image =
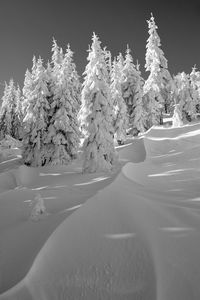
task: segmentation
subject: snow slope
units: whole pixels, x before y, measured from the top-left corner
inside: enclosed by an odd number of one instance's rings
[[[0,295],[0,300],[10,299],[35,300],[52,299],[121,300],[200,300],[200,294],[200,195],[200,154],[200,124],[194,124],[176,128],[152,128],[143,137],[130,141],[127,145],[118,147],[119,155],[123,167],[112,174],[97,174],[81,175],[79,162],[65,168],[41,169],[33,182],[26,187],[7,190],[0,194],[0,205],[1,253],[0,265],[4,267],[1,273],[2,291],[8,290]],[[36,192],[41,192],[50,216],[36,223],[27,220],[30,209],[25,206],[27,199],[32,199]],[[12,245],[12,263],[5,249],[9,252]],[[13,273],[13,284],[10,284],[9,276]],[[13,264],[17,261],[21,261],[14,269]],[[18,173],[11,170],[14,175]],[[16,282],[20,282],[11,288]],[[23,266],[24,272],[20,271]],[[7,277],[3,274],[8,273]]]

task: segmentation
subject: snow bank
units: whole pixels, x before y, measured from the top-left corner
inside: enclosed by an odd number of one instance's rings
[[[125,194],[123,193],[124,183],[120,176],[108,187],[86,202],[84,206],[78,210],[64,221],[51,236],[37,257],[29,273],[26,277],[25,285],[31,295],[30,299],[85,299],[89,300],[98,299],[131,299],[138,298],[142,299],[155,300],[156,296],[156,278],[151,248],[148,244],[145,237],[140,235],[140,230],[134,220],[132,201],[132,184],[129,183],[128,190]],[[21,297],[20,289],[15,296]]]
[[[178,128],[153,128],[141,138],[135,139],[131,143],[118,148],[120,160],[125,164],[120,173],[110,181],[110,185],[100,184],[104,179],[102,174],[92,178],[94,174],[84,178],[76,174],[44,174],[41,185],[48,182],[48,186],[54,182],[63,184],[67,180],[67,187],[62,191],[68,200],[74,197],[74,193],[78,192],[89,199],[65,219],[48,238],[34,260],[32,266],[24,279],[17,285],[0,296],[0,300],[16,299],[25,300],[59,299],[92,300],[96,299],[127,300],[137,299],[146,300],[200,300],[200,259],[199,255],[200,243],[199,197],[200,163],[199,153],[200,145],[200,124],[192,124]],[[95,184],[103,188],[95,195]],[[56,190],[55,195],[59,195],[62,190]],[[52,221],[47,217],[48,227]],[[57,198],[55,204],[59,202]]]

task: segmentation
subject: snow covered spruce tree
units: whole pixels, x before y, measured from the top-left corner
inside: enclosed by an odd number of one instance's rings
[[[126,132],[128,125],[127,109],[126,104],[122,96],[122,70],[120,70],[119,66],[115,58],[112,65],[111,78],[111,87],[110,85],[111,91],[111,95],[114,111],[114,125],[115,137],[119,145],[120,144],[124,144],[124,143],[126,139]]]
[[[18,109],[20,104],[21,99],[20,98],[19,89],[20,88],[16,89],[13,78],[9,82],[9,84],[5,83],[4,96],[3,94],[2,101],[2,105],[0,111],[0,140],[4,138],[7,134],[16,139],[19,139],[19,134],[18,129],[19,129],[21,125],[20,123],[21,121],[19,117],[19,113]]]
[[[85,138],[83,146],[83,171],[86,172],[107,171],[112,169],[116,160],[116,154],[114,146],[114,139],[113,118],[112,105],[109,85],[108,84],[108,73],[103,50],[101,48],[99,38],[93,33],[92,41],[92,45],[89,51],[88,60],[89,61],[84,72],[85,77],[82,92],[82,104],[79,116],[80,124],[83,129],[85,134]]]
[[[133,57],[132,59],[131,51],[129,47],[127,47],[126,55],[124,61],[121,54],[118,57],[118,65],[122,72],[122,95],[126,104],[127,108],[128,116],[128,121],[129,133],[136,135],[140,132],[145,132],[146,114],[145,107],[143,99],[143,89],[144,81],[141,76],[141,74],[139,70],[139,66],[135,66],[133,62]]]
[[[50,160],[51,164],[66,164],[73,159],[76,158],[80,139],[80,134],[78,120],[78,114],[80,107],[80,84],[79,79],[73,59],[73,53],[68,45],[65,55],[60,56],[62,52],[57,47],[53,48],[52,65],[52,70],[47,74],[51,76],[50,91],[51,97],[50,102],[49,125],[48,130],[47,143],[51,144],[52,148],[52,152]],[[48,71],[50,70],[48,66]]]
[[[193,117],[200,115],[200,71],[198,71],[196,70],[196,66],[194,66],[189,76],[190,76],[190,93],[194,103],[195,103],[196,109],[196,116]]]
[[[148,116],[147,109],[148,109],[147,104],[146,98],[144,97],[143,92],[144,80],[141,76],[141,73],[139,69],[139,65],[137,65],[136,68],[137,72],[136,75],[135,86],[134,105],[134,109],[131,117],[132,121],[132,125],[131,132],[135,134],[142,133],[143,133],[148,129],[147,120],[147,114]]]
[[[18,85],[15,92],[16,102],[16,112],[15,119],[16,117],[15,128],[15,138],[19,140],[22,140],[23,138],[23,105],[23,99],[21,90],[19,85]]]
[[[151,121],[152,125],[158,124],[162,124],[163,112],[169,112],[171,104],[172,99],[173,87],[173,82],[170,74],[168,70],[168,64],[163,52],[160,47],[161,46],[160,37],[158,36],[157,29],[153,15],[151,13],[151,17],[148,23],[149,31],[149,37],[147,41],[146,50],[146,62],[145,66],[146,70],[150,72],[149,76],[145,83],[144,88],[144,94],[150,94],[149,96],[150,100],[149,104],[155,106],[155,108],[150,107],[149,111],[154,113]],[[149,115],[150,120],[152,115]],[[153,102],[153,97],[155,99]]]
[[[24,123],[24,128],[23,149],[22,156],[25,164],[36,167],[37,166],[42,166],[48,163],[51,157],[51,153],[48,148],[46,144],[47,133],[48,127],[48,114],[50,109],[49,104],[47,100],[49,93],[47,85],[47,78],[45,69],[41,58],[40,57],[37,61],[34,57],[33,61],[32,74],[26,79],[25,84],[23,90],[25,106],[26,106],[25,112]]]
[[[183,121],[190,121],[195,118],[196,114],[196,108],[197,102],[192,97],[191,92],[191,88],[190,84],[189,75],[184,72],[177,74],[174,78],[175,83],[176,87],[176,103],[179,103],[179,107],[181,112],[182,112]]]

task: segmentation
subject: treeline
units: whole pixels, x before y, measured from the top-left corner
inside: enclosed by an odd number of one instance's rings
[[[82,84],[76,69],[72,52],[69,45],[65,51],[53,40],[51,59],[45,66],[41,58],[33,58],[32,69],[26,71],[24,83],[22,90],[11,79],[8,84],[6,83],[0,111],[0,140],[9,135],[24,142],[22,154],[24,163],[29,166],[43,166],[49,164],[66,164],[76,158],[81,143],[83,154],[83,171],[92,172],[99,170],[109,170],[113,168],[117,159],[114,143],[123,144],[128,133],[135,136],[148,130],[151,126],[162,124],[164,113],[172,113],[177,103],[182,121],[190,121],[196,118],[200,112],[200,72],[193,68],[191,74],[180,73],[175,76],[171,76],[166,59],[162,50],[153,14],[148,22],[149,36],[146,47],[146,61],[145,68],[149,75],[146,81],[142,78],[139,64],[134,62],[128,46],[125,55],[121,54],[113,58],[110,52],[106,48],[102,48],[101,43],[97,35],[93,34],[92,41]]]

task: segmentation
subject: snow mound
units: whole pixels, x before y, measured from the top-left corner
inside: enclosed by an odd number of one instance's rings
[[[28,273],[21,282],[0,296],[0,300],[40,300],[45,299],[52,300],[57,299],[92,300],[96,299],[113,300],[179,300],[200,300],[200,259],[199,255],[200,243],[200,222],[199,218],[200,204],[199,196],[200,192],[200,159],[199,155],[200,143],[200,124],[192,124],[178,128],[152,128],[141,138],[133,139],[132,143],[122,146],[118,149],[120,160],[126,163],[119,174],[115,177],[111,183],[95,194],[65,219],[49,237],[37,255]],[[92,185],[93,180],[77,184],[77,174],[73,174],[75,184],[71,190],[64,190],[66,194],[75,190],[75,186],[87,188],[87,194]],[[49,177],[59,178],[55,173]]]
[[[17,298],[23,299],[22,292],[24,288],[28,289],[31,296],[25,299],[85,299],[89,300],[100,299],[142,299],[155,300],[156,294],[156,281],[154,265],[151,249],[147,241],[145,236],[140,236],[140,230],[134,220],[134,216],[132,204],[132,191],[131,184],[129,184],[129,189],[124,201],[122,177],[118,177],[113,183],[86,202],[85,205],[65,220],[50,237],[37,257],[21,288],[15,288],[13,292]],[[0,299],[13,299],[12,290],[4,297]]]
[[[119,154],[119,159],[122,161],[126,162],[130,161],[136,163],[143,162],[146,158],[146,152],[144,144],[143,138],[135,138],[127,144],[119,147],[117,148],[120,149]]]
[[[162,155],[166,156],[168,155],[173,156],[182,152],[185,154],[185,150],[194,149],[199,147],[200,129],[200,124],[187,125],[177,128],[162,128],[154,127],[149,130],[144,136],[144,143],[148,159],[158,158],[159,154],[161,157]]]

